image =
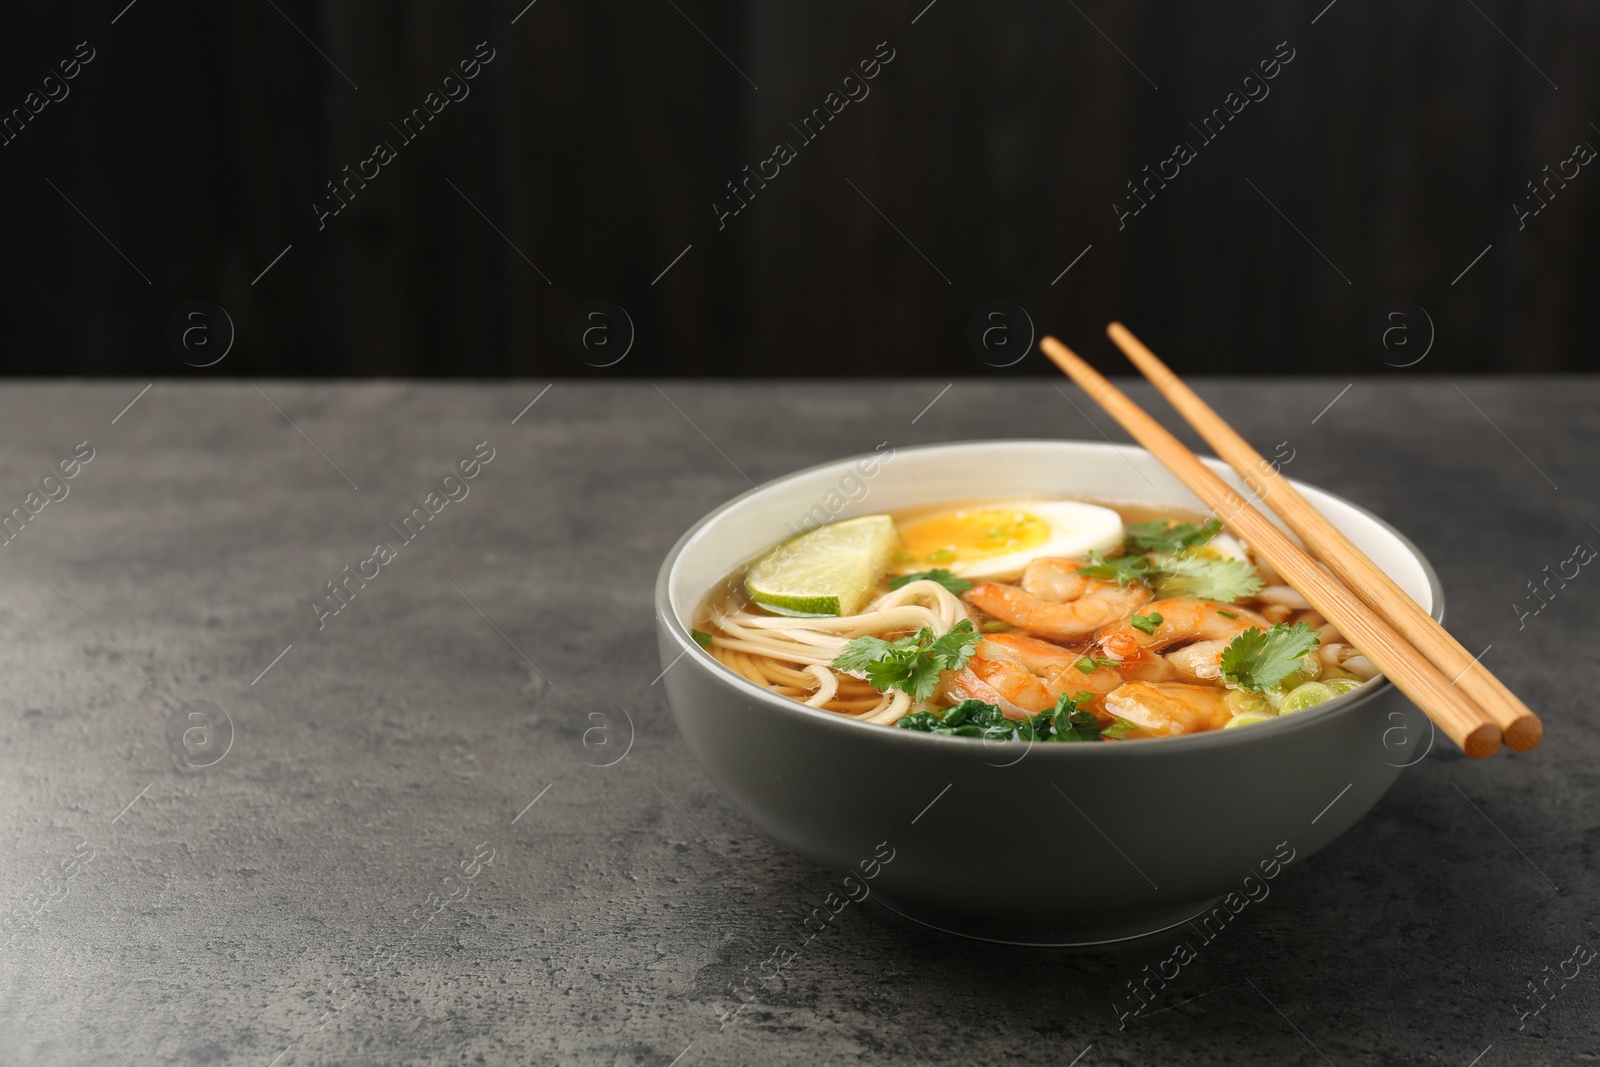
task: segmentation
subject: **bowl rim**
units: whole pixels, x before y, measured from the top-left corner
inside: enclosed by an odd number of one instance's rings
[[[850,731],[842,736],[866,740],[878,737],[890,744],[959,746],[946,751],[991,751],[986,740],[895,729],[815,709],[761,687],[723,665],[692,637],[670,601],[670,581],[687,545],[710,523],[747,499],[796,478],[863,459],[874,453],[857,453],[792,471],[754,486],[712,509],[685,531],[665,556],[656,581],[655,604],[658,627],[664,627],[680,648],[673,664],[686,656],[694,657],[719,681],[756,700],[764,708],[814,724],[817,728]],[[1217,730],[1148,740],[1159,744],[1075,745],[1026,743],[1026,749],[1043,748],[1052,759],[1140,759],[1140,753],[1178,753],[1266,740],[1296,731],[1310,729],[1351,712],[1388,692],[1393,684],[1381,674],[1356,689],[1303,711],[1235,731]],[[1128,456],[1129,452],[1153,455],[1139,445],[1076,439],[1008,438],[933,443],[896,448],[896,453],[968,450],[998,446],[1063,446]],[[1420,565],[1431,594],[1430,614],[1442,624],[1444,616],[1443,588],[1433,565],[1414,543],[1385,519],[1340,495],[1299,479],[1287,478],[1292,486],[1314,490],[1358,512],[1393,536]],[[1224,478],[1237,476],[1223,460],[1202,454],[1199,459]]]

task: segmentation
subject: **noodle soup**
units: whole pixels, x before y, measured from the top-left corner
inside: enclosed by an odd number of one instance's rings
[[[890,727],[954,736],[1058,742],[1117,742],[1243,727],[1300,711],[1351,690],[1377,672],[1261,560],[1210,516],[1175,507],[1060,499],[953,502],[855,518],[821,527],[780,543],[727,578],[700,606],[693,634],[727,669],[812,709]]]

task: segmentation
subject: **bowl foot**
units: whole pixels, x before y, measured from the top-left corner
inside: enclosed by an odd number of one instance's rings
[[[997,943],[1037,947],[1067,947],[1097,945],[1149,936],[1179,926],[1211,909],[1222,897],[1171,908],[1093,918],[1055,924],[1041,924],[1036,916],[998,918],[990,916],[969,916],[926,910],[885,898],[880,894],[875,898],[891,911],[920,924],[953,935]]]

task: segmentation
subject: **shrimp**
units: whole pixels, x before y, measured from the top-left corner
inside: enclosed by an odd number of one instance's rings
[[[1039,636],[1060,641],[1085,640],[1097,630],[1128,616],[1153,596],[1148,589],[1137,583],[1121,587],[1117,582],[1086,578],[1078,572],[1083,563],[1066,559],[1043,557],[1029,562],[1023,573],[1020,587],[988,582],[980,583],[963,595],[967,601],[991,616]]]
[[[1149,633],[1133,626],[1131,620],[1125,620],[1100,630],[1095,639],[1108,657],[1121,660],[1133,658],[1142,652],[1158,652],[1176,645],[1200,642],[1220,642],[1217,651],[1239,633],[1252,628],[1269,629],[1271,624],[1260,615],[1245,608],[1192,598],[1170,598],[1149,603],[1143,607],[1144,618],[1161,617]]]
[[[1221,729],[1233,716],[1228,702],[1229,691],[1215,686],[1172,683],[1127,682],[1105,696],[1104,705],[1111,714],[1136,723],[1147,736],[1167,736]]]
[[[1164,662],[1169,665],[1174,673],[1189,681],[1211,681],[1221,677],[1220,655],[1230,642],[1223,640],[1206,640],[1187,645],[1164,656]],[[1159,679],[1140,679],[1145,680],[1163,680]]]
[[[986,635],[963,670],[946,675],[941,686],[945,699],[954,702],[973,698],[998,706],[1007,717],[1019,719],[1053,708],[1061,694],[1093,693],[1098,699],[1124,683],[1120,672],[1097,664],[1088,674],[1078,669],[1080,663],[1093,664],[1078,654],[1045,641],[1019,634]]]
[[[1109,669],[1126,681],[1161,682],[1193,680],[1193,676],[1174,661],[1172,656],[1164,656],[1144,650],[1133,656],[1116,662],[1116,666]]]

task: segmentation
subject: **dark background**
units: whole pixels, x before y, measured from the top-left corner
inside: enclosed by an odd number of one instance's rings
[[[1005,298],[1109,366],[1103,324],[1120,317],[1185,373],[1374,373],[1428,352],[1407,374],[1595,370],[1599,172],[1587,167],[1519,232],[1514,203],[1581,140],[1600,145],[1596,49],[1600,7],[1571,0],[1529,6],[1491,0],[1205,4],[1074,2],[743,3],[684,0],[378,4],[306,0],[117,0],[7,12],[0,112],[15,108],[84,40],[96,58],[1,151],[4,372],[15,375],[934,375],[997,374],[967,344],[968,320],[988,299]],[[595,298],[625,307],[637,335],[624,360],[596,370],[567,339],[574,311]],[[1286,40],[1296,57],[1211,145],[1190,129]],[[790,129],[886,40],[895,58],[809,146]],[[485,40],[496,58],[408,145],[391,129]],[[797,144],[799,156],[720,232],[711,204],[780,140]],[[207,319],[213,347],[174,348],[166,334],[175,310],[196,299],[225,307],[237,334],[224,360],[202,371],[184,366],[213,359],[227,327]],[[1121,231],[1111,204],[1183,139],[1199,156]],[[382,139],[399,155],[320,231],[313,204]],[[1395,299],[1422,306],[1402,321],[1411,348],[1375,349],[1368,323]],[[1037,354],[1000,373],[1045,373]]]

